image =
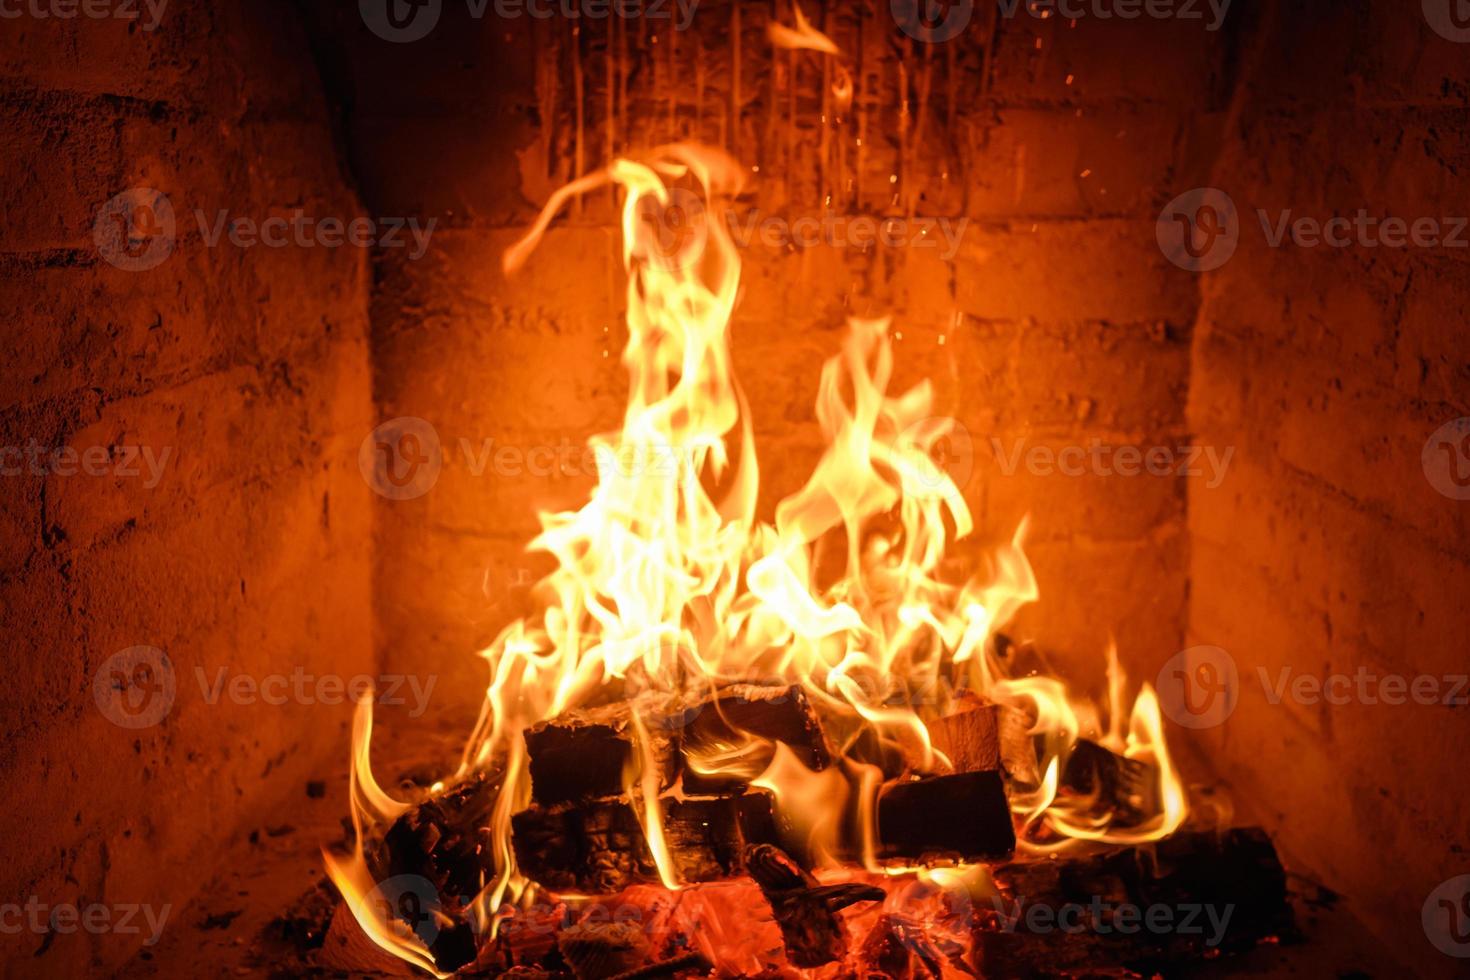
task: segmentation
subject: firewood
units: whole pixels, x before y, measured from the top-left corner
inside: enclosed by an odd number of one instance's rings
[[[1036,739],[1030,732],[1036,718],[1023,709],[1011,705],[1002,705],[998,714],[998,736],[1002,767],[1009,779],[1025,788],[1033,788],[1039,786],[1042,780],[1038,759]]]
[[[932,747],[947,756],[951,764],[947,771],[957,773],[997,770],[1001,767],[1001,757],[999,731],[999,706],[974,696],[968,696],[961,699],[951,714],[929,722],[927,726]]]
[[[1001,774],[995,770],[928,777],[887,787],[878,800],[878,840],[880,857],[919,860],[930,858],[956,858],[968,861],[1008,857],[1014,850],[1016,838]]]
[[[373,856],[374,870],[382,881],[403,875],[422,879],[431,889],[445,920],[436,924],[428,943],[429,952],[442,972],[452,972],[475,960],[479,945],[468,915],[468,906],[494,872],[487,827],[501,786],[500,780],[482,775],[431,797],[404,813],[388,830]],[[417,931],[418,923],[407,924]]]
[[[470,780],[426,800],[408,811],[391,826],[384,837],[379,858],[381,876],[418,875],[432,884],[441,900],[450,905],[467,905],[482,888],[485,880],[495,872],[488,846],[487,826],[500,789],[499,781],[482,777]]]
[[[682,746],[686,755],[683,771],[683,784],[687,792],[706,794],[732,792],[747,786],[749,776],[700,773],[690,765],[687,755],[691,752],[741,745],[753,737],[771,743],[780,742],[786,744],[802,764],[813,770],[823,770],[831,764],[832,754],[816,712],[800,685],[780,686],[741,683],[721,688],[709,697],[689,707],[683,714]]]
[[[633,711],[639,711],[646,720],[645,729],[659,774],[659,789],[666,789],[672,782],[675,769],[675,754],[669,729],[662,723],[667,714],[666,706],[647,699],[631,702],[620,702],[588,709],[576,709],[527,729],[525,735],[534,802],[544,805],[614,796],[624,790],[624,775],[635,752]]]
[[[576,925],[562,931],[557,938],[558,949],[578,980],[601,980],[636,970],[647,964],[652,954],[650,941],[641,928],[633,922],[590,922]]]
[[[859,954],[863,968],[859,976],[888,978],[892,980],[916,980],[920,978],[938,978],[946,975],[946,965],[961,973],[973,973],[964,962],[965,948],[949,938],[936,938],[930,935],[924,923],[899,913],[884,913],[879,918],[860,947]]]
[[[775,846],[762,844],[751,847],[746,856],[747,869],[771,907],[791,963],[802,968],[815,967],[841,959],[848,950],[848,938],[845,925],[837,914],[841,909],[858,902],[883,901],[887,894],[879,887],[857,883],[819,884],[813,876]]]
[[[1125,758],[1088,739],[1079,739],[1074,745],[1063,771],[1061,786],[1063,790],[1082,796],[1096,798],[1096,812],[1112,812],[1114,825],[1125,827],[1136,825],[1159,812],[1158,774],[1155,768],[1139,760]]]
[[[512,817],[512,841],[521,871],[550,890],[597,894],[613,893],[638,882],[654,883],[661,880],[636,812],[625,796],[550,807],[534,806]],[[768,792],[756,790],[734,797],[663,798],[660,803],[664,817],[665,840],[677,874],[683,882],[713,881],[743,873],[746,844],[776,840],[777,828],[773,798]]]
[[[1080,857],[1009,864],[991,870],[1000,893],[991,904],[977,904],[976,959],[984,975],[1029,978],[1073,976],[1077,970],[1125,969],[1172,975],[1179,965],[1293,936],[1294,928],[1286,893],[1285,874],[1268,836],[1256,827],[1224,832],[1185,832],[1159,842]],[[1169,910],[1168,925],[1147,926],[1149,909]],[[1165,922],[1162,910],[1155,921]]]
[[[652,980],[659,977],[674,976],[686,973],[697,974],[707,974],[711,969],[711,963],[700,953],[687,953],[617,975],[609,980]]]

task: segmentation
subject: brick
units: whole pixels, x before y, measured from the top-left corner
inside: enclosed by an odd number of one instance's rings
[[[963,313],[982,319],[1096,320],[1183,323],[1192,321],[1197,300],[1195,276],[1168,264],[1154,239],[1154,220],[1143,221],[1105,220],[1014,223],[1003,226],[970,227],[956,262],[956,301]]]
[[[1170,114],[1145,108],[1107,109],[1062,107],[1045,109],[1001,108],[986,120],[966,120],[960,128],[970,214],[983,218],[1069,217],[1149,212],[1161,186],[1167,186],[1172,170],[1181,121]]]
[[[1227,30],[1208,30],[1215,19],[1204,2],[1194,6],[1204,19],[1111,18],[1083,17],[1070,21],[1045,5],[1036,5],[1037,16],[1029,13],[1029,4],[1018,4],[1015,18],[997,18],[990,80],[994,97],[1008,101],[1044,100],[1086,104],[1123,101],[1195,106],[1213,94],[1214,75],[1226,53]],[[1149,51],[1148,58],[1117,57],[1119,51]],[[1230,28],[1229,18],[1240,12],[1232,10],[1222,27]]]

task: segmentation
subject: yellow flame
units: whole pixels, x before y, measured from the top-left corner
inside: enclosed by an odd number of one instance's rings
[[[787,49],[805,49],[833,55],[840,55],[841,51],[832,39],[811,25],[798,4],[793,3],[793,9],[796,25],[794,29],[773,21],[768,26],[768,37],[775,47]]]

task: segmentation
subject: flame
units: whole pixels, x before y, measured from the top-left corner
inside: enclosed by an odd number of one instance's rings
[[[873,814],[883,772],[850,752],[861,739],[891,749],[922,771],[945,762],[930,744],[926,721],[943,716],[962,692],[983,696],[1029,719],[1029,734],[1040,744],[1041,785],[1011,793],[1016,822],[1030,850],[1056,849],[1076,842],[1156,840],[1179,826],[1186,814],[1185,796],[1163,738],[1157,698],[1145,684],[1126,714],[1120,709],[1126,684],[1110,652],[1109,729],[1099,742],[1147,765],[1158,780],[1162,812],[1131,828],[1058,796],[1060,765],[1078,739],[1095,730],[1099,712],[1052,676],[1011,676],[994,637],[1039,590],[1023,549],[1027,521],[961,585],[940,572],[948,551],[975,530],[964,495],[935,459],[954,423],[936,416],[929,382],[889,395],[894,363],[887,319],[852,319],[839,353],[822,367],[815,414],[828,446],[804,486],[776,506],[772,524],[755,517],[759,469],[747,400],[732,370],[728,332],[739,288],[740,257],[723,223],[710,220],[693,236],[686,220],[669,217],[696,189],[711,215],[739,192],[742,169],[718,151],[681,143],[653,151],[646,160],[620,159],[556,192],[526,236],[503,256],[507,273],[520,268],[563,206],[576,195],[610,183],[621,190],[628,341],[621,360],[630,382],[620,429],[590,438],[599,480],[580,510],[540,515],[541,531],[529,546],[553,556],[556,569],[539,583],[540,612],[509,625],[481,654],[488,669],[486,697],[453,782],[489,773],[501,784],[488,829],[495,873],[470,909],[475,926],[489,931],[535,888],[518,870],[510,840],[511,816],[530,803],[524,729],[607,696],[655,706],[701,695],[728,681],[773,679],[802,686],[840,750],[837,765],[813,773],[785,746],[752,739],[700,746],[688,761],[696,771],[733,774],[771,791],[817,863],[835,865],[854,841],[868,871],[878,872]],[[422,943],[395,934],[366,900],[374,887],[363,845],[409,807],[378,789],[370,767],[371,702],[358,707],[351,772],[355,850],[327,858],[328,869],[361,926],[380,946],[432,974],[433,962]],[[666,889],[683,887],[663,837],[658,771],[642,707],[634,712],[635,755],[623,777]],[[777,44],[837,52],[796,10],[797,30],[771,27]],[[959,878],[925,879],[941,889]]]
[[[831,38],[811,25],[798,4],[793,3],[793,9],[796,26],[795,30],[773,21],[768,26],[768,36],[773,45],[779,48],[797,50],[804,49],[832,55],[840,55],[841,51]]]

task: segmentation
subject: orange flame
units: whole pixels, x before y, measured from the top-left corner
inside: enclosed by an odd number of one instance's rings
[[[841,51],[832,39],[811,25],[798,4],[793,3],[793,9],[796,26],[795,30],[773,21],[768,26],[768,37],[775,47],[787,49],[805,49],[833,55],[840,55]]]

